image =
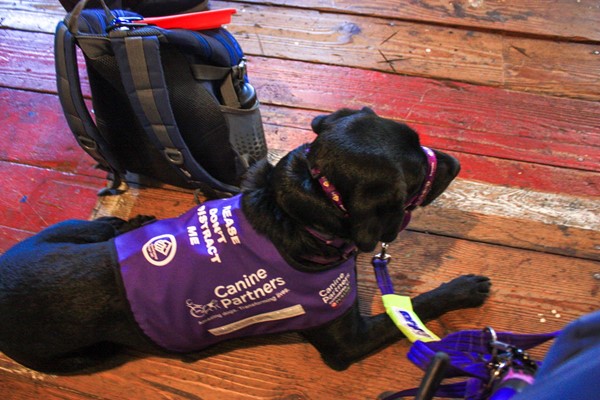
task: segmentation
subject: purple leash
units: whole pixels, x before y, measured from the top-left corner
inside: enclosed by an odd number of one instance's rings
[[[394,290],[387,266],[391,257],[390,255],[386,253],[388,246],[386,243],[382,243],[382,248],[381,252],[373,257],[372,262],[378,286],[382,294],[382,295],[389,294],[394,294]]]
[[[557,337],[560,331],[544,334],[519,334],[502,332],[497,334],[492,328],[482,330],[464,331],[453,333],[438,341],[425,342],[420,340],[414,342],[407,356],[417,366],[427,372],[419,388],[406,390],[389,395],[381,400],[394,400],[406,396],[416,396],[414,400],[428,400],[435,396],[447,398],[463,398],[467,400],[507,400],[519,391],[507,386],[503,388],[502,384],[511,380],[531,384],[539,363],[531,360],[525,351]],[[426,178],[419,193],[409,201],[405,207],[405,216],[400,230],[405,230],[411,219],[411,211],[423,203],[433,184],[437,167],[437,160],[434,152],[426,147],[422,147],[428,159],[428,170]],[[388,245],[383,242],[381,252],[373,257],[372,262],[378,285],[382,295],[394,294],[393,284],[389,275],[388,264],[391,257],[386,253]],[[467,377],[467,380],[450,384],[440,385],[443,378]]]
[[[416,366],[425,371],[435,359],[437,354],[444,353],[449,357],[449,364],[442,373],[442,378],[467,377],[465,381],[442,385],[428,390],[429,395],[446,398],[463,398],[469,400],[505,400],[516,394],[516,390],[498,389],[502,383],[510,379],[524,381],[530,385],[533,381],[533,376],[539,363],[530,359],[525,351],[557,337],[561,331],[542,334],[518,334],[507,332],[495,333],[490,327],[483,330],[472,330],[455,332],[438,341],[425,343],[420,341],[414,343],[407,356]],[[408,389],[388,396],[381,400],[394,400],[407,396],[413,396],[418,393],[417,389]],[[438,385],[441,380],[439,375],[434,383]],[[422,397],[423,400],[432,397]]]

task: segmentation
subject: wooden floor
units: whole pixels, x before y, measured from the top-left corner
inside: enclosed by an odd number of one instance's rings
[[[392,275],[397,290],[405,294],[418,294],[463,273],[487,274],[493,281],[493,295],[481,309],[453,312],[428,325],[437,335],[488,326],[525,333],[553,331],[600,306],[600,2],[593,0],[556,0],[549,2],[526,0],[372,0],[252,0],[228,2],[210,0],[211,8],[235,7],[238,11],[229,27],[248,55],[250,78],[260,96],[268,144],[274,158],[313,138],[308,125],[313,116],[342,107],[370,106],[381,115],[409,123],[421,133],[423,144],[453,153],[464,165],[460,177],[440,200],[418,212],[411,226],[392,246]],[[78,147],[69,132],[56,95],[53,56],[53,30],[64,11],[56,0],[0,0],[0,233],[0,252],[47,226],[67,218],[90,218],[101,215],[132,216],[139,213],[168,217],[177,215],[195,204],[190,193],[151,189],[133,189],[119,197],[98,199],[95,192],[105,185],[104,175],[93,169],[93,161]],[[205,359],[192,363],[131,353],[129,362],[116,369],[92,375],[63,377],[32,372],[0,354],[0,399],[373,399],[383,392],[416,386],[422,375],[405,357],[410,344],[403,341],[339,373],[326,368],[316,351],[295,334],[223,344],[207,352]],[[382,311],[369,262],[369,253],[359,258],[359,293],[365,314]],[[534,354],[542,358],[546,347]]]

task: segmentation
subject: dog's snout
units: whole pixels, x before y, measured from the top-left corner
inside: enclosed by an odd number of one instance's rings
[[[451,176],[453,180],[459,173],[461,169],[461,166],[459,160],[454,157],[450,155],[447,155],[449,159],[448,160],[448,172],[450,176]]]

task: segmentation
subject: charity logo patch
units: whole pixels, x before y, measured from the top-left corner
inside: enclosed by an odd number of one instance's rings
[[[151,239],[143,246],[142,251],[144,256],[148,262],[156,266],[164,266],[171,262],[176,253],[177,247],[177,243],[175,237],[170,234],[165,234],[163,235],[156,236]]]

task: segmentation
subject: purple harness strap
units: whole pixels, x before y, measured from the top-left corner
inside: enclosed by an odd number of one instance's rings
[[[357,249],[355,245],[342,239],[328,237],[324,234],[310,227],[305,227],[306,231],[326,245],[334,249],[338,252],[338,255],[330,257],[324,256],[320,256],[311,254],[303,256],[303,259],[317,264],[328,265],[341,261],[345,261],[354,255]]]
[[[443,378],[468,377],[465,381],[440,386],[435,392],[435,396],[446,398],[462,398],[470,400],[481,400],[486,398],[489,393],[488,387],[491,377],[489,364],[493,357],[493,353],[490,349],[490,335],[482,330],[469,330],[452,333],[439,341],[425,343],[418,341],[413,344],[407,356],[419,368],[425,371],[438,352],[445,352],[450,357],[450,363]],[[548,333],[536,334],[517,334],[509,332],[501,332],[497,334],[497,341],[501,342],[522,350],[530,349],[558,336],[560,331]],[[409,389],[387,396],[382,400],[392,400],[401,398],[405,396],[413,396],[417,393],[417,389]]]

